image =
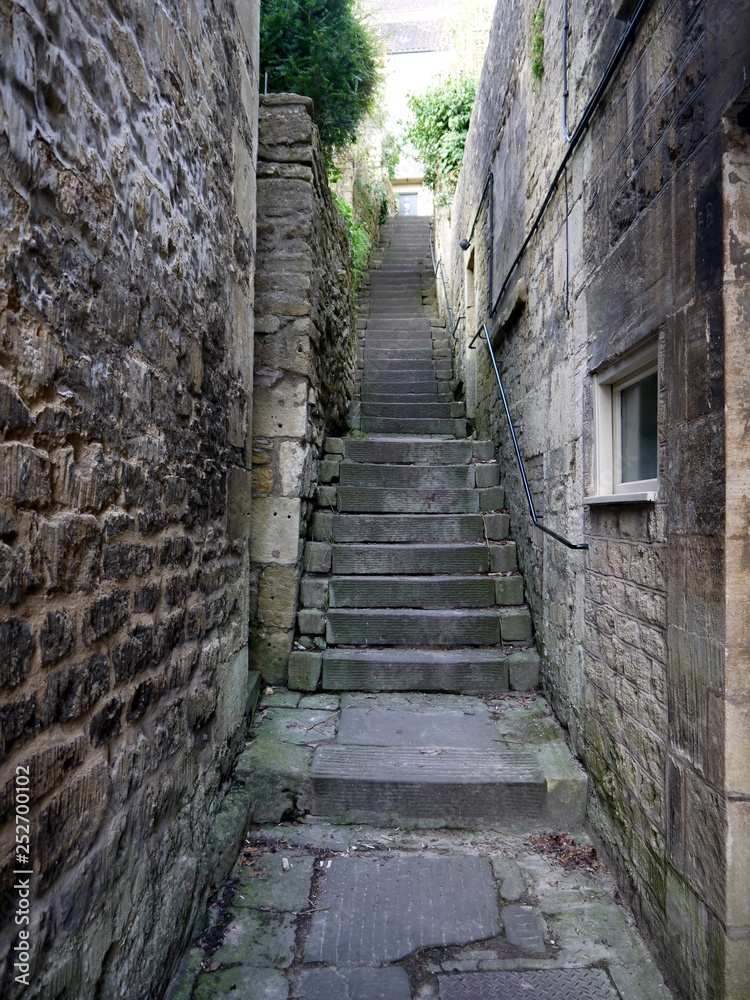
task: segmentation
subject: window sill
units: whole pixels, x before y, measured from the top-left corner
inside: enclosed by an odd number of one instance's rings
[[[656,501],[657,495],[656,491],[646,491],[644,492],[622,493],[615,494],[585,497],[583,501],[584,506],[591,505],[609,505],[625,503],[652,503]]]

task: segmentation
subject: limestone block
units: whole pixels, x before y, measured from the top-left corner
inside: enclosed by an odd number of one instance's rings
[[[273,493],[274,480],[273,470],[267,466],[252,469],[252,488],[256,493],[269,494]]]
[[[540,656],[534,649],[515,652],[508,657],[509,677],[509,686],[511,690],[520,691],[532,690],[538,687],[540,678]]]
[[[337,455],[344,455],[345,443],[341,438],[326,437],[324,444],[324,450],[326,454]]]
[[[328,587],[328,583],[327,579],[314,576],[303,576],[300,585],[300,602],[303,607],[308,608],[323,608]]]
[[[297,617],[299,632],[306,635],[322,635],[325,630],[325,616],[324,612],[318,609],[307,608],[299,611]]]
[[[311,573],[327,573],[331,571],[332,549],[331,545],[325,542],[307,542],[305,546],[304,565],[305,571]]]
[[[300,498],[272,497],[256,497],[253,503],[251,514],[251,557],[253,561],[269,564],[290,565],[296,564],[298,554],[300,530],[301,502]]]
[[[292,628],[294,624],[297,599],[297,574],[295,566],[268,566],[262,571],[259,582],[258,601],[258,619],[268,625],[286,629]]]
[[[253,422],[253,432],[256,437],[288,437],[305,438],[307,426],[307,404],[308,386],[307,379],[289,376],[276,381],[272,386],[256,384],[254,391]]]
[[[0,445],[0,497],[14,501],[21,506],[38,507],[48,504],[51,498],[50,481],[50,465],[48,457],[44,452],[25,444],[13,443]]]
[[[228,518],[228,531],[230,538],[235,539],[247,538],[254,531],[252,523],[252,472],[248,469],[233,467],[229,473],[227,488]]]
[[[316,511],[312,517],[310,532],[310,536],[313,540],[320,541],[331,541],[333,529],[333,513],[324,511]]]
[[[289,687],[294,690],[313,691],[317,689],[321,673],[322,661],[322,653],[313,651],[293,651],[290,657],[289,666]]]
[[[317,492],[317,500],[318,506],[332,510],[336,509],[337,503],[337,487],[328,485],[319,485]]]
[[[495,581],[495,601],[497,605],[514,605],[523,603],[524,596],[523,585],[523,578],[519,575],[515,575],[497,578]]]
[[[288,676],[288,661],[291,650],[294,634],[294,629],[284,630],[268,628],[255,637],[250,648],[250,663],[251,669],[259,671],[264,682],[272,684],[285,684]]]
[[[284,496],[300,496],[305,494],[305,482],[308,477],[307,472],[308,460],[310,453],[310,445],[295,441],[285,441],[280,444],[278,464],[281,482],[281,491]]]
[[[507,539],[509,532],[509,514],[486,514],[484,518],[485,533],[488,540],[501,541]]]
[[[488,463],[486,464],[480,464],[475,466],[476,486],[480,488],[498,487],[499,483],[499,467],[497,463]]]
[[[502,507],[504,502],[504,491],[502,487],[497,486],[484,489],[480,489],[480,511],[495,511]]]
[[[235,207],[239,221],[246,235],[252,235],[255,228],[255,205],[256,201],[255,176],[252,151],[248,149],[236,126],[233,133],[234,163],[234,191]]]
[[[329,459],[324,459],[320,464],[320,481],[323,483],[329,483],[339,478],[339,471],[340,461]]]
[[[508,573],[516,569],[517,561],[516,545],[514,541],[509,541],[502,544],[490,544],[490,572],[497,573]]]
[[[262,345],[261,351],[262,363],[265,368],[276,369],[308,377],[311,373],[311,343],[308,335],[290,334],[285,329],[272,336],[268,337]]]
[[[494,445],[492,441],[486,440],[481,441],[474,441],[472,445],[473,458],[478,461],[490,461],[495,457],[494,452]]]
[[[503,642],[510,641],[530,641],[532,635],[530,610],[523,608],[505,610],[501,612],[501,634]]]
[[[238,25],[248,51],[252,59],[257,50],[259,31],[259,4],[253,0],[238,0],[235,4],[235,10]]]

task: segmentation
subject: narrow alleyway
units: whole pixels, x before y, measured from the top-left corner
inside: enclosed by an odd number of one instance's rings
[[[301,592],[300,628],[289,676],[299,690],[265,690],[236,778],[252,791],[254,826],[228,882],[214,895],[208,930],[186,958],[169,1000],[458,1000],[464,998],[559,1000],[668,1000],[669,994],[636,934],[613,880],[584,833],[586,780],[538,689],[539,665],[492,443],[468,439],[462,404],[451,399],[451,339],[435,308],[426,219],[399,218],[387,224],[381,257],[371,275],[361,338],[362,382],[350,436],[327,441],[318,510],[313,519]]]

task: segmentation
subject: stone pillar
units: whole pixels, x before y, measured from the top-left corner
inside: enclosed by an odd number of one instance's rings
[[[271,683],[285,683],[294,632],[305,529],[316,487],[323,437],[343,424],[353,387],[354,355],[354,324],[348,241],[325,177],[325,167],[309,98],[281,94],[260,99],[258,181],[258,244],[256,280],[256,341],[253,424],[252,576],[255,586],[255,665]]]

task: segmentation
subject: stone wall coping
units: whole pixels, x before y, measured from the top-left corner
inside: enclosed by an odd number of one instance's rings
[[[274,106],[295,105],[303,105],[313,117],[314,107],[312,99],[302,95],[282,93],[280,94],[265,94],[260,96],[260,105]]]

